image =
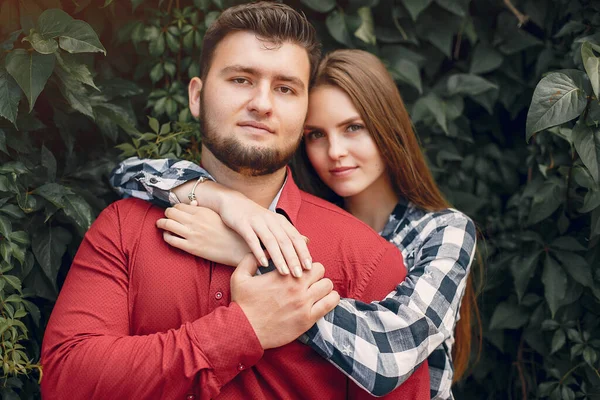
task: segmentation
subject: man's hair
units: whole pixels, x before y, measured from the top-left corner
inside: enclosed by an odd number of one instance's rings
[[[266,1],[252,3],[239,5],[227,9],[217,18],[209,28],[204,36],[202,53],[200,59],[200,74],[203,80],[207,77],[215,50],[222,39],[230,33],[237,31],[247,31],[255,33],[259,39],[278,45],[288,42],[299,45],[307,51],[310,63],[310,79],[312,83],[321,54],[321,46],[316,36],[316,31],[304,15],[284,4]]]

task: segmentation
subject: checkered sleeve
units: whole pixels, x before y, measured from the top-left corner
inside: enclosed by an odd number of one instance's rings
[[[180,202],[171,190],[190,180],[205,176],[213,180],[212,176],[205,170],[192,162],[172,159],[140,159],[136,157],[132,157],[123,161],[113,170],[109,179],[111,185],[122,197],[133,197],[149,201],[161,207],[166,207]]]
[[[472,221],[461,213],[449,211],[431,219],[422,229],[418,238],[422,243],[415,252],[415,262],[405,278],[384,300],[368,304],[352,299],[342,299],[338,306],[315,324],[301,339],[344,372],[360,386],[375,396],[382,396],[392,391],[405,381],[420,364],[426,359],[448,338],[453,338],[454,327],[459,317],[459,308],[466,284],[466,280],[474,255],[476,240],[475,227]],[[451,392],[445,397],[439,397],[432,386],[432,396],[436,398],[451,398]]]

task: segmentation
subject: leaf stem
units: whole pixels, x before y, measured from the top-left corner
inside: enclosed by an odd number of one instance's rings
[[[515,15],[519,22],[518,26],[519,28],[523,25],[528,22],[529,18],[530,17],[522,13],[512,4],[511,0],[504,0],[504,3],[509,10]]]

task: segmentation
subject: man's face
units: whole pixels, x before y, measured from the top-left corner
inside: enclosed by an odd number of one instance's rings
[[[251,32],[241,31],[228,34],[219,44],[215,50],[210,68],[204,82],[200,99],[200,118],[204,135],[203,144],[220,161],[232,170],[248,176],[256,176],[270,174],[284,167],[295,151],[301,138],[308,105],[308,88],[310,69],[308,54],[303,47],[287,42],[278,45],[259,39]]]

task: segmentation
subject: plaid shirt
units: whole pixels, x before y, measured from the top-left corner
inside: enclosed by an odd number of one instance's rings
[[[342,299],[337,307],[314,325],[300,340],[309,345],[370,393],[377,396],[385,395],[404,382],[424,360],[428,360],[431,382],[431,399],[453,399],[451,388],[453,373],[451,352],[454,341],[454,328],[459,318],[459,308],[474,255],[476,242],[475,226],[468,217],[453,208],[435,212],[426,212],[403,200],[395,208],[381,234],[386,239],[396,245],[402,253],[408,272],[406,279],[382,301],[368,304],[351,299]],[[113,172],[109,182],[122,195],[149,200],[163,207],[179,201],[169,191],[187,181],[203,175],[211,177],[206,171],[191,162],[172,160],[142,160],[131,158],[121,163]]]

